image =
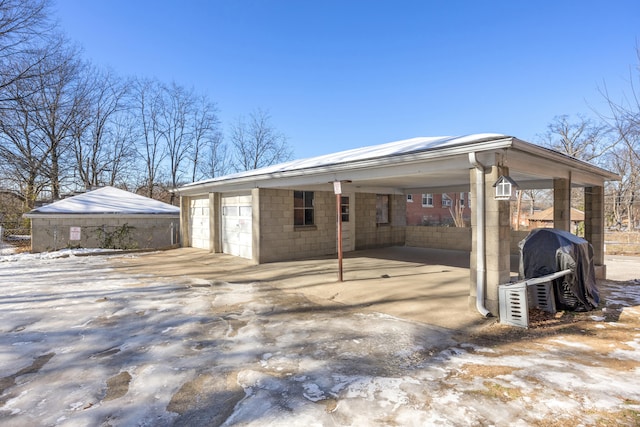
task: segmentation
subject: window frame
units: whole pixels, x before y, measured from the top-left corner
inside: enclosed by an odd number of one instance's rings
[[[315,195],[313,191],[306,191],[294,190],[293,195],[294,215],[293,222],[295,227],[315,227]],[[297,203],[296,200],[302,200],[301,204]]]
[[[434,207],[434,200],[433,193],[422,193],[422,207],[427,207],[431,208]]]

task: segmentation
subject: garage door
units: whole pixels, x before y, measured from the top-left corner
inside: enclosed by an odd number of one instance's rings
[[[229,254],[250,259],[252,258],[252,200],[251,195],[241,195],[237,196],[226,196],[222,198],[222,240],[223,252]]]
[[[209,197],[204,198],[194,199],[190,200],[189,218],[190,236],[190,247],[210,250],[210,232],[209,219],[210,215],[209,202]]]

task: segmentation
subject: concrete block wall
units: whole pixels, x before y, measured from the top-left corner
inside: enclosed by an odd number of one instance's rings
[[[124,243],[127,249],[163,248],[179,243],[179,216],[155,215],[106,215],[102,216],[86,215],[73,215],[73,216],[41,218],[32,218],[32,252],[43,252],[68,248],[99,248],[104,247],[104,233],[111,233],[126,225],[128,229],[127,234],[120,239],[113,239],[118,243]],[[71,227],[80,227],[80,240],[70,240]]]
[[[406,246],[453,250],[471,251],[472,241],[472,228],[446,227],[416,226],[407,226],[406,237]],[[511,230],[510,239],[510,254],[519,254],[519,250],[518,243],[528,235],[530,231],[517,231]]]
[[[356,222],[356,250],[374,248],[393,246],[402,246],[405,244],[406,229],[406,197],[403,195],[390,195],[390,201],[389,224],[376,224],[376,205],[377,195],[368,193],[356,193],[356,210],[355,214]]]
[[[453,250],[471,251],[471,228],[418,226],[408,226],[406,232],[406,246]]]
[[[258,231],[261,239],[255,239],[260,245],[258,260],[259,263],[305,258],[332,254],[336,254],[336,202],[335,195],[331,192],[314,191],[314,226],[294,227],[293,210],[294,212],[294,190],[266,189],[259,189],[260,214]]]

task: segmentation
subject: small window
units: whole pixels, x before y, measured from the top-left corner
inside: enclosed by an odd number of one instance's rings
[[[349,197],[347,196],[341,196],[341,218],[342,222],[349,222]]]
[[[451,207],[452,205],[452,201],[450,197],[449,199],[449,196],[445,194],[443,194],[442,197],[442,207]]]
[[[294,191],[294,226],[305,226],[314,225],[314,192],[306,191]]]
[[[376,224],[389,224],[389,195],[376,195]]]
[[[425,194],[422,194],[422,206],[425,207],[433,207],[433,194],[429,193]]]
[[[407,194],[407,202],[413,202],[413,195],[411,194]]]
[[[460,193],[460,206],[463,207],[465,206],[465,193]]]

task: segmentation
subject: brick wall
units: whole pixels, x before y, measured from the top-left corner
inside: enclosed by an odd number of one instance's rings
[[[422,193],[411,194],[412,200],[406,202],[406,207],[407,225],[420,225],[435,226],[455,224],[449,207],[443,206],[443,194],[433,194],[433,206],[422,206]],[[464,193],[465,206],[462,211],[463,217],[466,222],[470,223],[471,210],[468,206],[468,197],[469,193]],[[448,193],[451,199],[452,205],[459,203],[460,193]]]
[[[71,215],[63,217],[56,216],[32,218],[32,252],[42,252],[67,248],[99,248],[104,247],[110,242],[122,249],[139,249],[168,247],[179,242],[179,216],[155,215],[103,215],[99,216],[89,215]],[[80,240],[71,240],[71,227],[80,227]]]

